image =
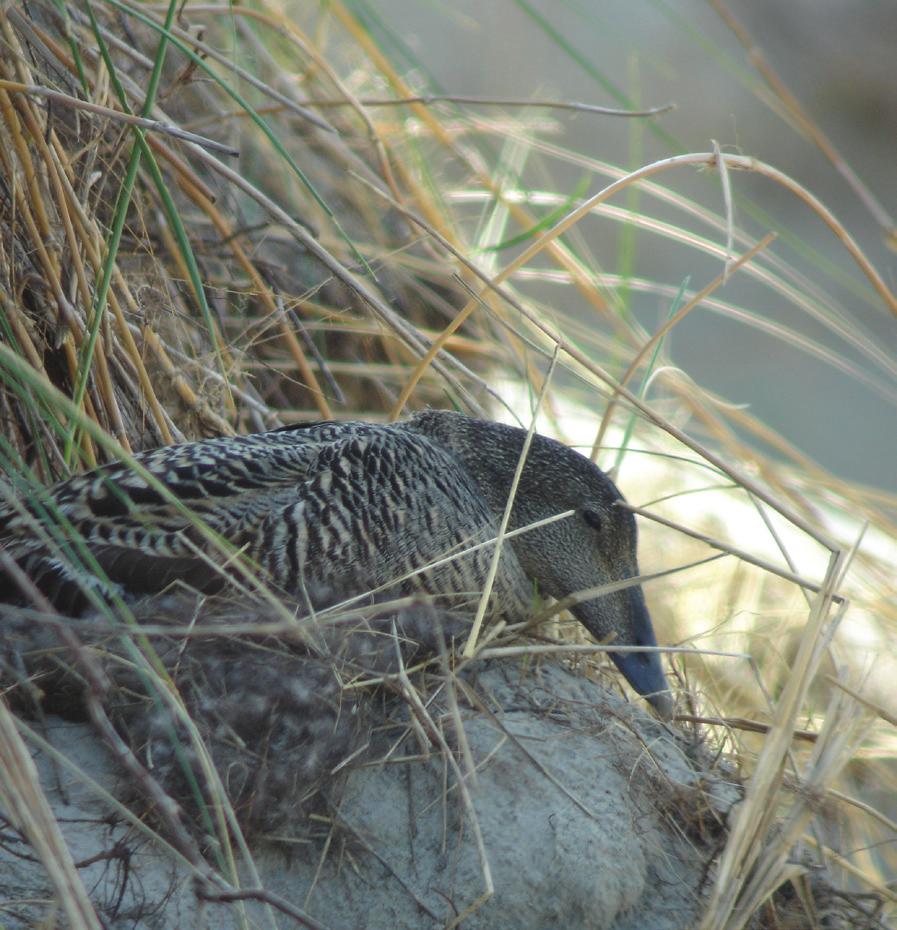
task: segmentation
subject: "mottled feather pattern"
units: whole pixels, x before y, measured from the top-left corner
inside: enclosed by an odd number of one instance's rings
[[[329,603],[385,588],[389,594],[422,592],[438,599],[440,606],[473,612],[489,573],[495,546],[482,545],[496,536],[526,437],[526,431],[443,411],[427,411],[392,425],[324,422],[248,436],[211,439],[138,454],[135,460],[169,492],[164,495],[127,464],[115,463],[60,483],[46,492],[46,511],[79,534],[111,582],[125,595],[156,592],[178,580],[206,592],[219,589],[228,576],[214,567],[228,556],[191,523],[183,508],[197,515],[212,532],[263,572],[266,583],[316,602],[316,592],[326,591]],[[534,588],[555,598],[638,576],[635,521],[613,483],[588,458],[538,433],[532,439],[515,499],[509,528],[519,529],[569,511],[570,516],[505,541],[488,611],[512,621],[524,620],[532,610]],[[85,568],[62,559],[33,530],[41,507],[25,505],[31,519],[9,506],[0,507],[0,545],[62,610],[83,607],[85,584],[102,591],[102,583],[85,579]],[[597,637],[625,645],[652,646],[656,643],[640,585],[577,604],[573,613]],[[614,659],[639,692],[653,694],[667,688],[656,654],[613,654]],[[23,596],[14,579],[0,577],[0,601]]]
[[[271,583],[288,591],[326,587],[347,596],[409,575],[399,590],[472,596],[480,585],[490,558],[483,550],[439,568],[436,583],[418,568],[495,535],[494,519],[479,494],[451,456],[413,432],[353,422],[320,424],[242,437],[226,437],[159,449],[136,456],[137,462],[209,528],[267,570]],[[205,538],[171,500],[124,463],[114,463],[57,485],[52,494],[52,511],[62,517],[87,542],[110,578],[140,592],[157,588],[164,579],[189,581],[202,588],[216,589],[223,581],[196,552],[210,549]],[[36,575],[43,565],[58,577],[66,568],[33,538],[26,519],[5,508],[0,513],[0,533],[5,546]],[[521,593],[527,586],[521,570],[512,564],[513,585],[498,581],[505,600],[519,613]]]
[[[475,486],[453,458],[424,437],[398,429],[360,432],[347,441],[327,443],[320,452],[313,475],[303,484],[295,500],[269,513],[248,549],[275,579],[303,577],[307,584],[322,583],[346,596],[405,577],[398,590],[423,592],[470,600],[481,589],[492,551],[486,548],[453,560],[432,571],[419,571],[433,562],[493,537],[496,531],[494,516],[485,506]],[[511,552],[499,581],[502,604],[518,614],[524,609],[521,599],[529,586]]]

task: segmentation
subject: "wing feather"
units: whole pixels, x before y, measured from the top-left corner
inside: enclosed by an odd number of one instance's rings
[[[475,481],[448,451],[403,426],[321,423],[308,427],[168,447],[135,456],[139,464],[166,492],[126,463],[114,463],[55,485],[18,509],[0,507],[0,544],[47,596],[65,610],[83,609],[84,587],[103,586],[89,565],[93,561],[111,582],[127,593],[151,593],[179,580],[203,591],[222,586],[228,576],[216,568],[238,549],[276,585],[295,594],[309,582],[333,591],[339,599],[412,575],[400,588],[440,595],[474,596],[488,572],[492,552],[488,547],[422,575],[417,569],[494,536],[496,521]],[[507,547],[496,588],[509,605],[527,585],[511,547]],[[12,578],[0,579],[0,599],[20,593]]]
[[[206,591],[222,584],[222,576],[196,549],[223,560],[197,520],[228,544],[240,546],[273,509],[297,498],[321,451],[338,432],[337,425],[321,423],[309,429],[285,430],[240,437],[226,437],[158,449],[134,456],[138,463],[165,491],[125,462],[112,463],[34,493],[17,504],[0,505],[0,544],[38,588],[63,610],[81,601],[76,591],[94,584],[90,563],[92,557],[109,580],[132,593],[158,591],[177,579]],[[21,591],[13,577],[0,578],[0,599],[20,599]],[[85,546],[91,557],[84,559]]]

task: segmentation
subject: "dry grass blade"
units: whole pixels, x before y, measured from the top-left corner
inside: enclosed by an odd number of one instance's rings
[[[820,590],[814,599],[796,657],[785,687],[774,709],[773,722],[757,761],[754,773],[748,783],[744,801],[738,806],[729,840],[720,860],[716,879],[700,930],[738,930],[781,881],[781,868],[799,835],[787,835],[780,845],[774,841],[780,867],[770,888],[761,884],[762,894],[756,890],[758,862],[767,854],[773,819],[777,812],[776,799],[780,789],[794,729],[808,690],[833,632],[844,610],[843,603],[835,618],[831,616],[834,594],[848,560],[844,553],[833,553]],[[817,755],[824,751],[827,743],[824,739],[814,750]],[[837,755],[839,765],[847,759],[843,752]],[[743,903],[746,896],[750,905]]]
[[[728,930],[741,930],[760,907],[782,884],[782,876],[790,868],[801,868],[800,864],[793,861],[794,851],[817,812],[818,805],[824,793],[824,787],[837,777],[841,769],[849,760],[865,735],[867,722],[862,708],[836,692],[826,714],[824,726],[815,744],[813,755],[801,779],[794,801],[783,822],[774,835],[766,839],[763,850],[751,867],[750,880],[746,883],[731,917],[723,926]]]
[[[807,113],[798,100],[788,89],[785,83],[766,60],[761,50],[752,40],[748,32],[721,0],[711,0],[712,5],[726,24],[736,36],[748,54],[753,65],[772,89],[802,131],[809,135],[818,148],[847,181],[885,233],[894,239],[897,226],[880,201],[845,160],[821,128]]]
[[[43,793],[35,766],[16,727],[15,720],[4,701],[0,699],[0,767],[4,775],[0,779],[0,802],[13,821],[14,826],[24,834],[44,866],[56,892],[58,904],[73,930],[100,930],[102,925],[95,912],[54,815]]]
[[[418,722],[423,728],[428,738],[438,746],[455,776],[465,810],[475,837],[483,880],[483,891],[455,918],[447,924],[446,930],[450,930],[460,925],[462,921],[481,908],[493,895],[495,890],[485,842],[465,775],[456,761],[452,752],[440,730],[428,712],[419,694],[403,668],[399,670],[398,679],[403,695]]]
[[[475,653],[482,623],[485,616],[500,563],[502,549],[505,544],[511,515],[515,502],[518,488],[535,430],[536,420],[547,390],[551,382],[558,356],[557,350],[552,358],[545,380],[543,388],[537,400],[530,425],[516,466],[504,511],[499,526],[489,571],[472,627],[463,651],[464,658],[471,658]]]

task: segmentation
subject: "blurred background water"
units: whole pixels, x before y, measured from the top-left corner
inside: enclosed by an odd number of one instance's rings
[[[562,130],[549,141],[617,166],[633,168],[679,152],[709,152],[715,139],[723,150],[766,161],[813,192],[840,219],[891,288],[897,288],[897,254],[887,246],[884,229],[817,147],[796,129],[750,63],[737,38],[710,3],[609,0],[588,3],[457,0],[450,4],[412,0],[378,0],[364,6],[374,26],[403,45],[409,69],[420,74],[420,86],[448,94],[552,99],[604,105],[645,107],[674,102],[677,109],[640,126],[614,118],[549,111]],[[833,303],[833,321],[848,333],[866,335],[883,355],[877,364],[839,334],[764,287],[738,274],[715,296],[813,340],[866,374],[875,383],[867,385],[773,336],[701,307],[676,328],[665,346],[671,360],[699,384],[751,412],[840,478],[897,491],[897,318],[875,294],[831,231],[800,201],[766,179],[741,173],[732,176],[737,224],[756,240],[773,228],[781,233],[772,250],[822,289]],[[729,5],[760,52],[892,218],[897,212],[897,6],[856,0],[753,0]],[[673,294],[686,279],[696,290],[720,272],[720,259],[639,230],[630,274],[669,284]],[[579,227],[602,271],[617,272],[624,233],[621,223],[591,219]],[[661,183],[722,213],[723,204],[718,175],[689,168],[662,176]],[[523,183],[575,194],[584,170],[561,162],[538,163]],[[633,292],[630,308],[649,332],[667,318],[671,300]],[[678,223],[682,216],[644,197],[635,207]],[[576,302],[575,289],[558,287],[540,292],[545,301]],[[723,245],[725,237],[708,230],[703,233]]]

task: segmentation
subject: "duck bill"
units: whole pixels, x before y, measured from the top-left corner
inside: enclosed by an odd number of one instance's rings
[[[671,720],[674,712],[673,699],[661,665],[659,653],[610,653],[611,657],[632,688],[645,698],[663,720]]]
[[[602,638],[599,631],[593,627],[594,617],[588,615],[595,611],[604,615],[605,623],[601,625],[606,629],[608,619],[612,620],[611,628],[627,630],[627,637],[618,639],[620,645],[632,646],[657,647],[656,639],[641,587],[634,586],[580,606],[579,618],[598,638]],[[672,720],[674,708],[673,698],[663,670],[660,652],[611,652],[610,656],[627,681],[637,693],[643,696],[663,720]]]
[[[673,699],[662,666],[660,652],[633,652],[629,653],[611,653],[611,657],[623,675],[636,692],[645,697],[662,719],[669,720],[673,717]],[[656,638],[641,587],[635,586],[620,593],[628,596],[628,606],[634,645],[656,647]]]

